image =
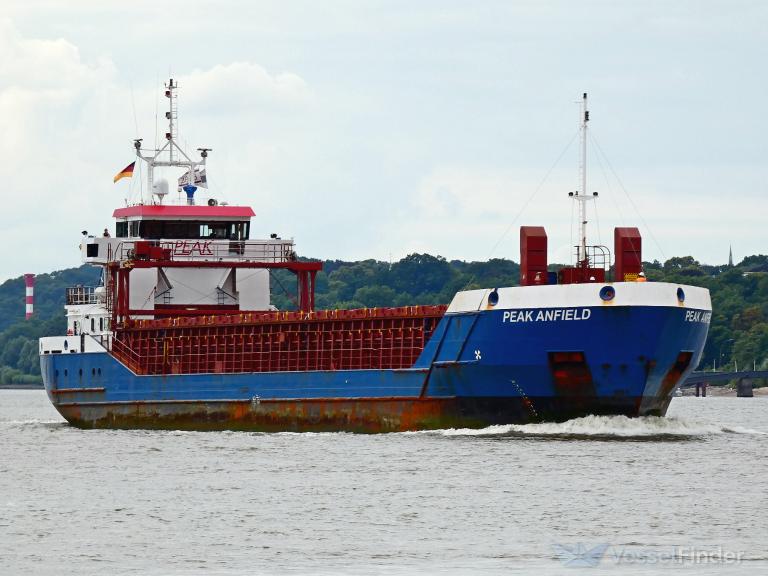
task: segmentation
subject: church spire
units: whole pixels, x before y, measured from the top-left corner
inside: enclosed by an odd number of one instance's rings
[[[729,255],[728,266],[730,267],[734,267],[733,260],[732,246],[729,246]]]

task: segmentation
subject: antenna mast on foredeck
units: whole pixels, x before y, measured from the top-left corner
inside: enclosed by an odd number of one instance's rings
[[[587,192],[587,170],[586,165],[587,143],[587,124],[589,120],[589,111],[587,108],[587,93],[583,93],[580,114],[580,127],[581,139],[580,162],[581,190],[574,193],[569,193],[579,204],[579,243],[577,257],[577,264],[588,265],[586,233],[587,220],[586,207],[586,202],[595,199],[598,195],[597,191],[590,195]]]
[[[193,204],[196,178],[199,174],[203,173],[210,148],[201,148],[201,160],[197,161],[192,160],[176,142],[176,135],[178,111],[176,90],[179,85],[171,78],[165,85],[165,95],[169,102],[168,110],[165,114],[168,124],[168,130],[165,135],[166,142],[159,150],[152,150],[153,155],[142,156],[141,143],[143,139],[135,139],[134,146],[138,157],[147,163],[147,173],[149,192],[157,196],[158,202],[162,204],[164,196],[168,193],[167,186],[163,187],[161,182],[155,187],[154,176],[154,167],[183,167],[187,169],[185,190],[188,197],[188,203]],[[159,160],[160,155],[167,152],[167,160]]]

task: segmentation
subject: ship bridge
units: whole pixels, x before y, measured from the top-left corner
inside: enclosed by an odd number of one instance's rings
[[[322,262],[298,261],[292,239],[282,239],[275,233],[264,239],[251,239],[251,219],[256,215],[249,206],[232,206],[212,198],[197,205],[194,193],[200,188],[208,190],[206,164],[211,148],[198,148],[200,158],[192,158],[177,143],[176,83],[171,78],[166,85],[165,95],[168,101],[166,142],[159,148],[146,148],[141,138],[134,141],[135,156],[146,165],[146,189],[142,189],[142,202],[114,209],[115,228],[93,236],[84,231],[80,247],[83,262],[103,267],[102,287],[89,293],[84,303],[78,288],[67,306],[72,333],[88,330],[89,334],[105,332],[128,323],[131,319],[238,314],[246,311],[259,312],[275,310],[270,301],[270,275],[272,269],[286,269],[297,277],[297,307],[303,311],[313,310],[315,277],[322,268]],[[170,183],[165,179],[155,180],[155,168],[184,170],[175,183],[179,193],[179,203],[166,202]],[[114,181],[133,176],[135,161],[115,176]],[[149,191],[149,198],[145,201],[144,190]]]
[[[205,205],[143,204],[118,208],[113,213],[116,223],[114,237],[108,231],[102,236],[86,236],[81,245],[83,262],[105,267],[104,283],[112,294],[117,283],[122,285],[123,300],[106,299],[108,309],[114,303],[119,316],[154,317],[161,315],[196,315],[247,310],[270,310],[270,268],[286,268],[296,273],[299,280],[299,297],[301,309],[312,309],[315,272],[321,268],[321,263],[299,262],[295,252],[293,240],[279,238],[276,233],[265,239],[250,239],[250,222],[255,213],[250,207],[211,204]],[[117,282],[118,275],[124,275],[122,282]]]
[[[245,240],[249,239],[250,219],[255,215],[251,207],[221,205],[138,205],[116,209],[112,216],[117,220],[115,237],[122,238],[136,237],[150,239],[172,238],[177,239],[208,239]]]
[[[209,205],[145,205],[141,204],[116,209],[112,215],[116,220],[115,235],[87,236],[81,246],[83,263],[105,265],[111,262],[124,262],[135,258],[172,259],[176,261],[259,262],[288,262],[296,259],[293,240],[279,238],[276,233],[265,239],[250,239],[250,220],[256,213],[248,206]]]

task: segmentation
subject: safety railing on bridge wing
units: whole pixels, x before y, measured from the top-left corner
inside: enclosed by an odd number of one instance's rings
[[[126,241],[119,243],[109,259],[122,260],[140,259],[149,260],[218,261],[246,261],[275,263],[295,261],[297,259],[293,243],[289,241],[285,241],[219,240],[191,239],[189,240],[146,240]]]

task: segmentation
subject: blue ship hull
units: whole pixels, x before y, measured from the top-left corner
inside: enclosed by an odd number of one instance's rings
[[[41,353],[42,373],[48,395],[61,414],[75,426],[118,428],[212,429],[379,432],[563,420],[589,414],[664,415],[676,387],[698,364],[707,335],[710,311],[677,306],[600,306],[483,310],[446,313],[415,364],[409,369],[138,376],[107,352]]]

